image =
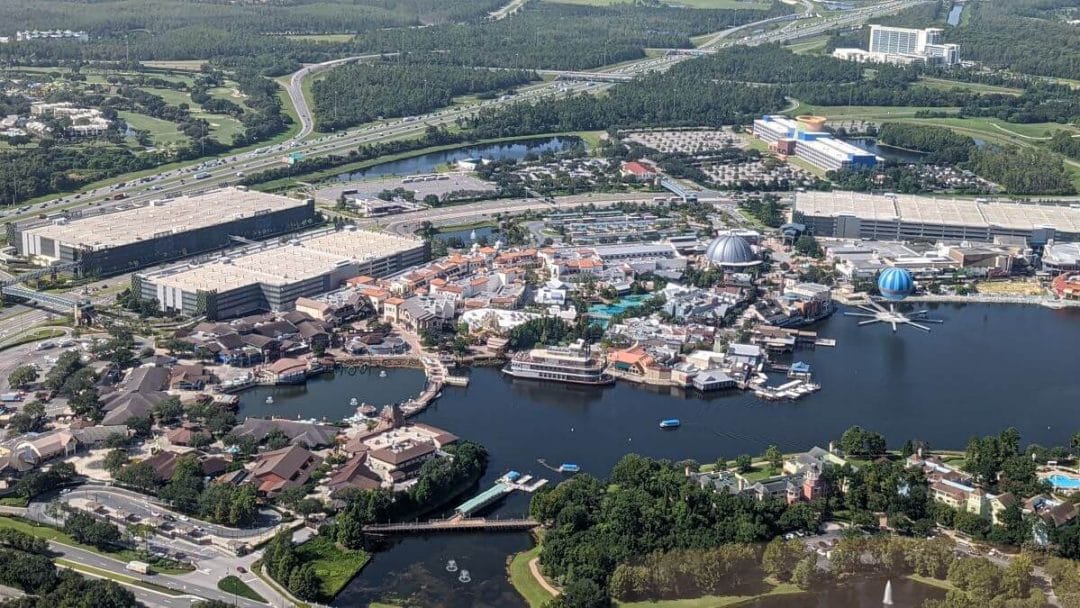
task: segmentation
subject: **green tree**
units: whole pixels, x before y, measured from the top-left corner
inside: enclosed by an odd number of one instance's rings
[[[129,460],[128,452],[123,449],[113,449],[108,452],[105,457],[103,463],[103,467],[111,474],[115,476],[121,468],[128,464]]]
[[[775,474],[781,470],[783,465],[783,455],[779,448],[775,445],[769,445],[765,451],[764,458],[768,463],[772,474]]]
[[[818,242],[812,235],[804,234],[797,239],[794,246],[796,252],[802,255],[815,258],[819,258],[823,257],[823,252]]]
[[[742,454],[736,457],[735,462],[737,469],[742,473],[748,473],[753,469],[752,464],[752,457],[746,454]]]
[[[291,593],[302,599],[315,599],[319,597],[320,593],[320,582],[313,565],[309,563],[300,565],[292,569],[288,582],[288,588]]]
[[[39,374],[37,368],[29,365],[21,365],[10,373],[8,379],[9,385],[13,388],[19,390],[25,389],[39,378]]]
[[[800,540],[784,540],[780,538],[775,538],[766,546],[762,556],[762,566],[766,574],[785,582],[791,580],[798,564],[806,554],[806,547]]]
[[[808,555],[799,560],[792,572],[790,581],[803,591],[811,589],[815,585],[818,572],[816,566],[816,557],[813,555]]]

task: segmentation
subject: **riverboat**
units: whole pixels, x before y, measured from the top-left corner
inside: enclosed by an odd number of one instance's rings
[[[515,378],[540,380],[587,385],[609,385],[614,383],[615,378],[604,372],[605,362],[602,357],[594,356],[588,348],[562,347],[537,348],[517,355],[502,369],[503,373]]]

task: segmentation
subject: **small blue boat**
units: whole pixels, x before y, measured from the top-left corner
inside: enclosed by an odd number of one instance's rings
[[[671,418],[673,419],[665,419],[660,422],[659,427],[662,429],[672,429],[677,428],[682,425],[679,419]]]
[[[558,472],[563,473],[576,473],[580,471],[580,466],[576,464],[568,463],[562,463],[558,468]]]

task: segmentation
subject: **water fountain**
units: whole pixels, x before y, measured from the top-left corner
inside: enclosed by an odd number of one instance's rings
[[[455,560],[452,559],[447,561],[446,567],[446,571],[452,573],[458,571],[458,566]]]
[[[471,577],[468,570],[462,569],[458,578],[459,582],[463,583],[467,583],[471,582]]]
[[[891,584],[891,578],[886,584],[883,597],[882,604],[886,606],[891,606],[894,604],[893,600],[893,596]]]

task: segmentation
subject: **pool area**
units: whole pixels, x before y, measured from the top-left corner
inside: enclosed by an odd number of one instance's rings
[[[594,304],[588,308],[588,314],[593,317],[602,318],[608,318],[640,305],[651,298],[652,296],[648,294],[642,295],[633,295],[625,296],[613,303],[609,304]]]
[[[1057,472],[1044,478],[1051,483],[1055,490],[1067,490],[1071,491],[1080,490],[1080,477],[1074,475]]]

